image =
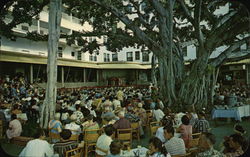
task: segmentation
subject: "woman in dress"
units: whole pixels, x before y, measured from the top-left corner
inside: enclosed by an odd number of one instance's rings
[[[177,132],[181,133],[181,138],[184,140],[186,148],[190,147],[189,146],[189,143],[192,138],[192,125],[190,125],[190,121],[187,115],[183,115],[181,119],[182,123],[178,129],[177,128]]]

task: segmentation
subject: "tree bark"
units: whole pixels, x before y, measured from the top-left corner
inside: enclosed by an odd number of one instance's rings
[[[46,93],[44,102],[42,106],[40,121],[40,126],[43,128],[47,128],[49,120],[53,118],[55,113],[56,99],[57,90],[56,86],[57,78],[57,58],[58,44],[60,36],[60,27],[61,19],[62,1],[60,0],[52,0],[50,1],[49,20],[49,29],[48,50],[47,71],[47,78]]]

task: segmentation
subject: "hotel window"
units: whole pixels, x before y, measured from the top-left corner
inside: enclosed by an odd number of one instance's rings
[[[107,54],[107,62],[110,62],[110,54]]]
[[[133,52],[127,52],[127,61],[133,61]]]
[[[83,53],[79,52],[77,54],[77,60],[82,60],[82,54]]]
[[[97,57],[96,54],[93,58],[94,61],[97,61]]]
[[[112,61],[118,61],[118,57],[117,53],[113,54],[112,55]]]
[[[144,62],[148,62],[149,60],[149,51],[144,51],[142,54],[142,61]]]
[[[93,55],[89,55],[89,60],[92,61],[93,61]]]
[[[75,52],[72,51],[71,54],[72,58],[73,57],[75,56]]]
[[[104,62],[107,62],[107,53],[104,53]]]
[[[135,54],[135,60],[140,60],[140,51],[136,51]]]
[[[58,47],[58,57],[61,57],[59,58],[63,57],[63,48],[62,47]]]
[[[23,26],[22,24],[21,29],[25,31],[29,31],[29,30],[28,26]]]
[[[107,36],[103,36],[103,43],[106,44],[107,42]]]
[[[187,58],[187,47],[188,46],[182,48],[182,50],[184,52],[182,52],[185,58],[186,56]]]

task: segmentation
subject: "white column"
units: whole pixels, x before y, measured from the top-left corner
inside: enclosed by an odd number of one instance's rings
[[[61,72],[61,79],[62,87],[64,87],[64,67],[62,65],[61,69],[62,67]]]
[[[37,20],[37,31],[39,35],[40,33],[40,20]]]
[[[83,80],[85,84],[86,80],[86,68],[83,68],[84,80]]]
[[[33,66],[34,65],[30,64],[30,83],[33,84]]]
[[[97,77],[96,75],[97,79],[96,77],[98,86],[99,84],[99,71],[98,68],[96,74],[97,72]]]

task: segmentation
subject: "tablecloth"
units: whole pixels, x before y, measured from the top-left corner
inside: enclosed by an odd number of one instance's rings
[[[134,152],[138,154],[139,154],[140,157],[145,157],[148,150],[147,148],[143,147],[139,148],[136,148],[129,151],[122,151],[120,155],[122,157],[135,157],[135,156]]]
[[[235,118],[235,120],[237,120],[241,121],[242,116],[243,117],[247,117],[250,116],[250,105],[243,105],[245,106],[241,106],[228,109],[213,109],[212,113],[212,117],[213,119],[218,118]]]

